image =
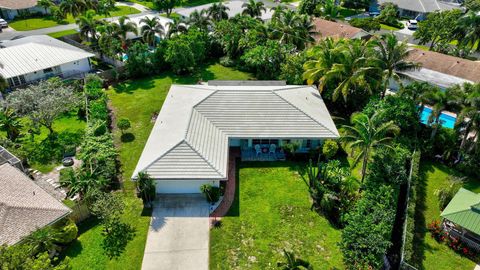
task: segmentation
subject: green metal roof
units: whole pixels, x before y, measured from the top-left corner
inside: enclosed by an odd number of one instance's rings
[[[480,195],[470,191],[463,188],[460,189],[453,198],[441,214],[442,217],[447,219],[470,231],[480,235]]]

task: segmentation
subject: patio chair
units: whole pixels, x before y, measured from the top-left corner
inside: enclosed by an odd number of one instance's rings
[[[257,144],[254,146],[256,153],[256,155],[259,156],[262,152],[262,150],[259,144]]]
[[[271,144],[269,148],[269,154],[275,154],[276,152],[276,145],[275,144]]]

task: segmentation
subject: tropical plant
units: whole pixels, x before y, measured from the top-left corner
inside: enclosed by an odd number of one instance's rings
[[[419,40],[419,44],[426,44],[430,43],[430,51],[439,43],[448,43],[455,39],[455,35],[451,34],[457,32],[457,21],[461,16],[463,12],[459,9],[453,9],[439,12],[441,11],[436,11],[428,14],[426,20],[419,22],[418,27],[413,36]]]
[[[118,57],[118,56],[122,49],[121,45],[121,41],[119,40],[117,35],[118,31],[118,24],[114,23],[109,23],[107,22],[97,27],[97,31],[99,35],[98,44],[101,52],[106,55],[112,57]]]
[[[377,42],[376,46],[379,53],[377,55],[379,67],[383,70],[383,90],[381,96],[383,99],[387,90],[390,80],[393,79],[401,85],[400,77],[397,72],[414,69],[420,66],[413,62],[406,60],[408,56],[409,50],[406,40],[399,42],[396,36],[392,33],[386,33],[388,34],[383,34],[377,38]]]
[[[285,261],[279,262],[277,262],[277,266],[279,269],[286,270],[300,270],[305,269],[310,270],[314,268],[310,265],[310,263],[297,257],[291,252],[284,249],[283,252],[284,257]]]
[[[465,149],[467,145],[467,141],[469,136],[472,132],[476,135],[473,139],[474,142],[478,143],[478,140],[480,132],[480,83],[472,84],[467,83],[463,85],[463,89],[465,93],[465,97],[462,103],[462,108],[457,118],[456,124],[461,126],[459,127],[463,129],[463,133],[462,140],[460,146],[461,149]]]
[[[80,36],[83,40],[90,41],[93,43],[96,43],[98,39],[97,34],[97,27],[103,23],[103,21],[96,19],[95,18],[96,14],[94,10],[88,10],[85,14],[77,18],[76,21],[80,31],[79,32]]]
[[[248,2],[245,2],[242,6],[243,10],[241,14],[250,16],[254,18],[261,18],[262,14],[262,12],[266,12],[266,9],[264,3],[260,1],[252,0],[248,0]]]
[[[241,58],[245,63],[245,65],[254,71],[258,79],[273,79],[278,78],[281,69],[281,65],[285,60],[285,58],[292,50],[291,46],[279,44],[277,41],[270,40],[264,45],[257,46],[252,49],[247,51]]]
[[[228,15],[227,11],[230,9],[222,3],[222,2],[218,3],[213,3],[212,6],[209,7],[207,12],[210,19],[215,22],[228,19]]]
[[[202,9],[199,13],[196,9],[195,11],[191,13],[187,21],[187,24],[191,27],[196,27],[204,31],[208,31],[208,29],[211,24],[209,17],[208,19],[207,11]]]
[[[362,176],[361,181],[363,183],[365,176],[368,162],[373,151],[378,148],[388,148],[393,149],[390,145],[393,139],[393,136],[397,135],[400,131],[398,127],[391,121],[387,122],[383,122],[383,119],[379,119],[379,115],[377,111],[370,117],[362,113],[352,115],[351,122],[352,126],[344,125],[345,133],[342,137],[342,140],[348,142],[353,149],[357,149],[359,150],[356,155],[353,162],[352,167],[356,166],[361,159],[362,161],[362,168],[361,172]]]
[[[425,98],[428,103],[432,105],[432,111],[428,119],[427,123],[432,126],[432,130],[430,138],[432,140],[434,139],[436,134],[442,123],[440,119],[442,112],[448,107],[458,105],[459,101],[460,103],[459,97],[461,97],[460,89],[453,87],[445,89],[442,89],[438,87],[435,87],[434,90],[425,95]]]
[[[184,3],[184,0],[153,0],[153,2],[155,9],[164,11],[167,13],[167,17],[170,17],[174,7],[179,6]]]
[[[387,2],[383,4],[382,3],[381,8],[380,14],[376,19],[381,23],[395,27],[402,28],[403,28],[403,24],[399,22],[397,17],[398,15],[398,6],[393,3]]]
[[[326,140],[323,145],[322,149],[322,153],[325,157],[327,160],[332,158],[337,154],[339,147],[337,142],[333,140]]]
[[[157,35],[161,37],[165,36],[165,32],[164,28],[158,18],[159,17],[148,17],[146,16],[140,20],[140,23],[143,24],[140,29],[140,32],[142,36],[144,42],[145,42],[150,46],[154,47],[156,43],[157,38],[156,37]]]
[[[171,22],[167,23],[167,25],[168,31],[166,36],[169,38],[170,38],[176,35],[187,32],[188,29],[186,23],[182,21],[182,20],[175,17]]]
[[[38,6],[44,8],[45,12],[46,15],[48,13],[48,9],[52,6],[54,5],[52,1],[50,0],[38,0],[37,5]]]
[[[269,26],[271,33],[271,38],[278,40],[282,44],[288,44],[295,45],[298,50],[302,50],[309,44],[314,43],[314,37],[316,34],[315,27],[310,16],[306,15],[299,15],[294,11],[289,9],[285,9],[287,10],[276,11]]]
[[[135,22],[131,22],[129,17],[125,16],[123,16],[118,19],[118,23],[114,23],[119,27],[115,27],[117,31],[117,35],[121,42],[122,46],[122,47],[125,51],[127,48],[127,37],[128,33],[132,33],[136,35],[138,34],[138,30],[137,26]]]
[[[72,14],[73,17],[77,17],[88,9],[85,0],[62,0],[59,6],[60,10],[60,11],[64,13],[68,13]]]
[[[299,5],[298,8],[298,13],[300,14],[313,15],[316,8],[322,1],[318,0],[302,0]]]
[[[368,18],[352,18],[349,22],[349,24],[355,27],[360,28],[368,32],[377,31],[381,29],[381,26],[379,22],[374,18],[366,17]]]
[[[136,181],[136,185],[138,194],[139,194],[143,201],[145,205],[150,205],[151,203],[155,198],[155,192],[156,194],[155,185],[153,180],[148,174],[148,173],[143,172],[139,172]]]
[[[54,228],[50,226],[45,227],[35,231],[25,238],[23,239],[22,243],[29,246],[31,254],[36,254],[44,252],[51,254],[56,251],[58,247],[56,244],[56,240],[58,236],[58,232]]]
[[[340,8],[337,4],[336,0],[324,0],[321,4],[317,5],[316,9],[315,9],[314,13],[320,17],[326,20],[334,21],[338,19],[341,19],[342,17],[340,13]]]
[[[109,181],[102,177],[97,177],[94,171],[92,172],[89,170],[84,169],[80,169],[74,170],[69,168],[64,171],[60,180],[60,185],[68,189],[67,197],[68,196],[72,198],[78,194],[80,199],[83,199],[88,192],[92,190],[96,190],[103,189],[108,185]]]
[[[480,45],[477,44],[480,42],[480,15],[476,12],[471,10],[464,15],[458,19],[458,27],[462,34],[460,37],[460,43],[472,49],[477,49],[475,50],[480,51]]]
[[[6,107],[4,107],[0,109],[0,129],[6,131],[7,134],[7,138],[13,142],[15,142],[18,137],[19,137],[22,126],[21,120],[19,116],[17,116],[17,115],[13,109]]]

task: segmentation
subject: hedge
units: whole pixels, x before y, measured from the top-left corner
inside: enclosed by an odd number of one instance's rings
[[[421,153],[418,149],[412,156],[411,165],[410,186],[408,203],[407,210],[406,224],[404,248],[403,250],[404,254],[403,257],[403,261],[411,262],[413,254],[414,254],[413,245],[415,233],[415,223],[416,201],[416,185],[419,179],[420,167]]]

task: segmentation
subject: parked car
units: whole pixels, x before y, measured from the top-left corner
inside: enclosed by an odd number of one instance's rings
[[[0,27],[3,28],[7,28],[8,26],[7,20],[6,22],[4,19],[0,18]]]
[[[418,28],[418,24],[417,20],[408,20],[406,24],[407,28],[411,30],[416,30]]]

